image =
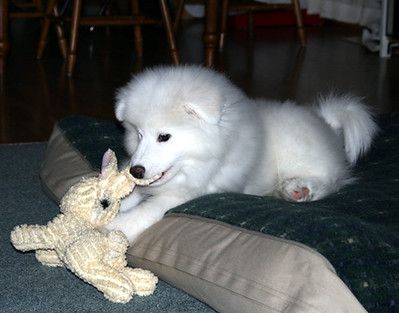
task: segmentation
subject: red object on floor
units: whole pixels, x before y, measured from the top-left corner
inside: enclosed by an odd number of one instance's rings
[[[255,13],[255,27],[280,26],[287,26],[296,25],[295,15],[293,11],[281,10],[276,11],[268,12],[261,12]],[[241,28],[247,28],[247,14],[243,13],[243,14],[232,15],[230,18],[231,22],[234,27]],[[302,10],[303,20],[304,24],[307,25],[323,24],[324,20],[318,15],[310,15],[306,14],[306,10]]]

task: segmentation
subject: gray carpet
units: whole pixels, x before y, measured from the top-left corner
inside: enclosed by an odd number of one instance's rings
[[[36,261],[34,253],[22,253],[15,250],[10,243],[10,233],[14,226],[21,224],[45,224],[59,213],[57,205],[44,195],[41,189],[39,175],[39,168],[44,157],[46,146],[45,142],[35,144],[7,145],[0,145],[0,210],[1,214],[0,225],[1,264],[0,273],[1,290],[0,301],[0,312],[4,313],[13,312],[110,312],[114,313],[127,312],[214,312],[212,309],[183,292],[161,281],[153,295],[148,297],[134,297],[128,304],[115,304],[105,299],[102,294],[93,287],[85,283],[63,268],[52,268],[44,266]]]

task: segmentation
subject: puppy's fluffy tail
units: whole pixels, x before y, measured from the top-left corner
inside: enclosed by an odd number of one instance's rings
[[[331,94],[328,96],[319,98],[319,104],[316,108],[319,114],[334,130],[336,132],[343,135],[347,159],[350,165],[354,165],[360,156],[367,152],[371,145],[372,141],[378,130],[378,126],[374,121],[372,115],[366,106],[362,103],[361,98],[350,95],[338,96]]]

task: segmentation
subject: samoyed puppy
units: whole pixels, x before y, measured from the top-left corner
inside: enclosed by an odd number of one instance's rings
[[[147,228],[161,219],[168,210],[187,201],[206,194],[229,192],[273,196],[290,201],[315,201],[333,193],[352,181],[350,171],[360,156],[368,150],[377,131],[377,127],[366,107],[356,97],[331,95],[319,98],[315,106],[298,106],[290,100],[286,102],[250,99],[221,74],[208,68],[187,65],[149,69],[137,75],[124,87],[118,91],[115,111],[117,119],[125,126],[125,145],[130,157],[130,171],[133,176],[147,179],[158,175],[158,179],[148,186],[137,186],[131,195],[122,201],[120,213],[106,228],[124,231],[131,243]]]

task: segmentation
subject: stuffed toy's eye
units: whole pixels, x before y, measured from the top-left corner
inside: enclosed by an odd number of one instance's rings
[[[100,202],[101,205],[103,209],[105,209],[109,207],[110,205],[110,201],[107,199],[102,199]]]
[[[158,142],[165,142],[169,140],[171,136],[170,134],[160,134],[157,139]]]

